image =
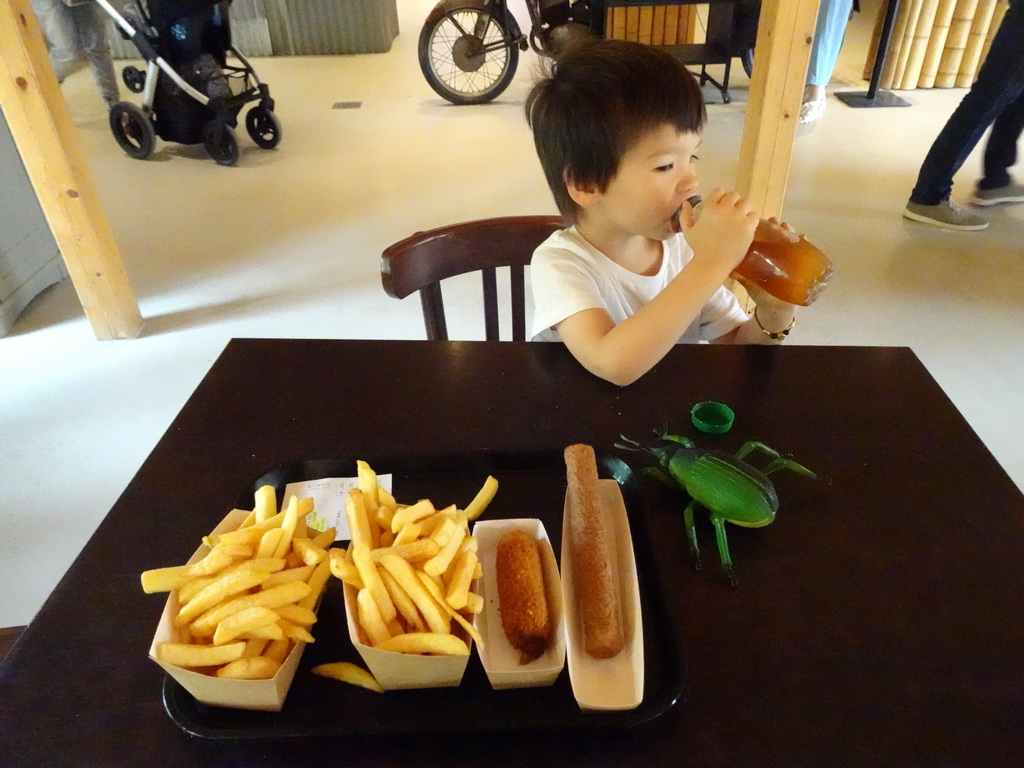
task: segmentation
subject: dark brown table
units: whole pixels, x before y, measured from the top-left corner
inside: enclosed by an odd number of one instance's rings
[[[464,342],[232,340],[0,668],[0,766],[176,766],[621,766],[1024,765],[1024,638],[1020,581],[1024,498],[911,351],[903,348],[680,346],[639,383],[622,390],[584,373],[560,345]],[[227,740],[189,737],[168,717],[161,700],[163,674],[146,656],[163,597],[141,593],[137,574],[147,568],[181,562],[257,477],[276,464],[315,458],[428,463],[438,456],[471,456],[478,471],[494,456],[558,454],[565,444],[583,440],[608,453],[620,432],[641,436],[666,423],[704,446],[734,450],[746,439],[758,439],[804,462],[827,478],[817,482],[792,474],[775,474],[782,509],[771,527],[729,530],[740,586],[732,590],[722,580],[707,519],[699,525],[706,570],[694,573],[685,554],[681,497],[643,483],[643,516],[685,672],[681,698],[661,717],[642,727],[403,736],[357,735]],[[699,437],[687,421],[690,405],[709,396],[727,401],[739,414],[731,433]],[[445,718],[444,707],[426,708],[424,717]]]

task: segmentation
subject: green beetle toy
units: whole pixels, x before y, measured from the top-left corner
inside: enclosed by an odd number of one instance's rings
[[[774,521],[779,504],[777,493],[768,475],[785,467],[816,480],[817,474],[798,463],[783,457],[775,450],[758,441],[748,441],[733,455],[720,450],[700,451],[687,437],[658,433],[661,441],[670,445],[645,445],[624,436],[619,436],[627,445],[616,443],[615,447],[625,450],[648,452],[658,460],[658,465],[643,470],[670,487],[686,492],[692,498],[684,511],[684,520],[695,570],[702,569],[694,521],[694,511],[699,504],[707,508],[714,528],[722,567],[732,586],[738,585],[728,548],[725,522],[752,528],[767,526]],[[758,450],[774,458],[764,470],[758,470],[743,459],[754,450]]]

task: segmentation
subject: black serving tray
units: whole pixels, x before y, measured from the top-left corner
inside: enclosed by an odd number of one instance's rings
[[[350,661],[365,666],[348,638],[341,581],[330,578],[313,632],[317,641],[307,646],[283,709],[278,713],[208,706],[198,701],[167,675],[162,694],[169,717],[189,735],[212,739],[252,739],[343,735],[424,734],[518,730],[553,731],[598,728],[630,728],[651,722],[673,707],[683,691],[685,672],[679,637],[670,619],[651,544],[651,536],[635,474],[629,466],[614,456],[598,454],[599,475],[619,482],[629,518],[638,573],[644,629],[645,687],[642,703],[633,711],[581,712],[573,696],[567,667],[552,686],[495,691],[491,688],[477,654],[473,652],[460,687],[375,693],[310,674],[309,668],[325,662]],[[429,498],[439,507],[454,503],[464,508],[474,496],[489,473],[501,483],[497,495],[481,519],[537,517],[543,521],[556,553],[560,551],[566,477],[561,452],[528,455],[487,453],[422,460],[364,457],[379,474],[393,474],[393,495],[401,501]],[[281,465],[261,476],[235,502],[239,508],[253,508],[256,487],[273,484],[280,494],[287,483],[326,477],[355,477],[356,459],[303,461]]]

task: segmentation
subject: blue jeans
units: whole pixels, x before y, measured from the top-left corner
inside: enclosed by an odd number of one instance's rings
[[[984,155],[984,176],[979,182],[979,188],[990,189],[1010,184],[1008,169],[1017,161],[1017,141],[1024,127],[1024,0],[1010,0],[1009,6],[975,82],[935,140],[922,165],[909,201],[925,205],[938,205],[950,196],[954,177],[991,124],[992,130]]]

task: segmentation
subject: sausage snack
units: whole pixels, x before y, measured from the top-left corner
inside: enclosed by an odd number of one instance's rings
[[[570,541],[573,558],[573,572],[586,654],[597,659],[612,658],[621,652],[625,644],[625,636],[611,557],[607,530],[603,516],[597,502],[597,470],[595,453],[590,445],[576,444],[565,447],[564,454],[567,471],[567,501],[569,508]]]
[[[521,529],[512,529],[503,535],[497,547],[495,565],[502,627],[510,645],[521,653],[520,664],[526,664],[541,656],[548,647],[551,633],[551,621],[545,593],[544,577],[537,539]]]

